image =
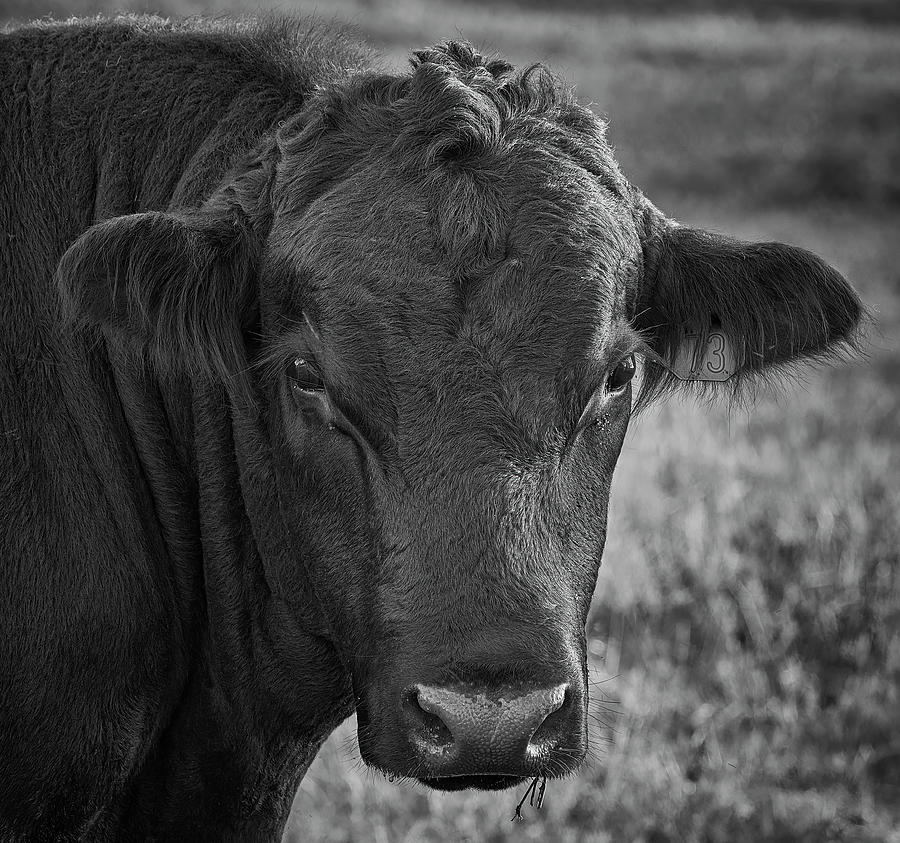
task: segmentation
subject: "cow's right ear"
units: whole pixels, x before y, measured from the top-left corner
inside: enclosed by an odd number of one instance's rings
[[[256,249],[254,237],[240,214],[201,209],[177,213],[144,213],[114,218],[91,227],[64,254],[58,266],[57,279],[66,318],[75,325],[97,325],[132,341],[157,369],[209,375],[227,382],[246,367],[245,333],[255,322],[257,310]]]

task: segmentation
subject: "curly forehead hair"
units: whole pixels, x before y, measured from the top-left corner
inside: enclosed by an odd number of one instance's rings
[[[375,150],[430,183],[435,213],[434,220],[448,255],[456,261],[470,262],[489,257],[502,238],[501,204],[491,192],[491,175],[504,171],[508,151],[533,159],[535,150],[571,161],[611,192],[622,196],[627,188],[606,141],[604,121],[576,102],[572,91],[539,64],[518,72],[503,59],[487,59],[467,43],[449,42],[412,53],[410,74],[361,74],[347,82],[320,90],[303,114],[283,126],[276,140],[286,163],[283,195],[289,206],[300,209]]]

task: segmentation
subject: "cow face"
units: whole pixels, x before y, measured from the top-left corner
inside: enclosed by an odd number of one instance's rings
[[[611,478],[631,413],[635,354],[643,357],[645,396],[672,384],[689,336],[724,336],[745,378],[772,366],[827,352],[850,337],[861,311],[855,295],[839,275],[808,252],[776,244],[746,244],[678,226],[661,215],[620,173],[605,142],[603,125],[541,72],[514,75],[504,62],[486,62],[466,46],[452,44],[417,54],[410,76],[365,77],[323,94],[197,212],[130,216],[96,226],[75,244],[60,265],[61,288],[72,309],[110,328],[137,336],[162,365],[180,364],[227,381],[247,364],[242,330],[250,324],[265,337],[244,398],[264,407],[281,506],[293,528],[298,557],[278,577],[299,591],[311,587],[322,608],[324,627],[352,678],[359,716],[361,751],[368,764],[445,789],[507,786],[527,777],[570,773],[586,754],[584,625],[603,548]]]
[[[626,303],[642,259],[630,201],[590,175],[555,145],[536,143],[513,154],[483,152],[485,172],[495,174],[484,193],[459,161],[428,163],[428,149],[377,150],[321,196],[276,214],[263,273],[278,293],[263,314],[274,326],[289,313],[291,329],[277,341],[284,370],[281,405],[289,449],[281,462],[282,471],[313,470],[319,478],[300,518],[335,552],[332,536],[342,535],[339,554],[312,572],[334,618],[339,619],[356,690],[363,757],[379,766],[449,786],[498,785],[547,768],[565,771],[585,752],[584,623],[602,552],[611,477],[629,418],[634,355],[641,341],[629,324]],[[295,197],[288,178],[276,188]]]

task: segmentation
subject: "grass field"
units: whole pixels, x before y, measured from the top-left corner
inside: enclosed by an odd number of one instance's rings
[[[387,782],[361,768],[351,722],[329,740],[298,792],[285,841],[775,841],[900,841],[900,179],[900,27],[855,21],[852,2],[821,1],[814,17],[782,16],[772,1],[763,17],[722,15],[710,1],[698,12],[628,15],[537,9],[537,5],[493,7],[399,0],[303,5],[283,0],[281,10],[298,8],[348,20],[397,67],[411,47],[461,35],[522,62],[544,59],[577,86],[580,98],[611,118],[611,135],[625,170],[664,210],[689,222],[753,238],[787,240],[817,251],[854,281],[876,316],[867,359],[813,372],[740,410],[669,400],[633,422],[614,483],[610,535],[589,625],[594,697],[591,758],[579,777],[549,784],[543,810],[526,809],[524,823],[509,822],[520,793],[443,795]],[[118,8],[147,10],[147,3],[50,2],[42,6],[17,0],[0,5],[0,18]],[[161,2],[150,7],[168,13],[234,10],[228,0]]]

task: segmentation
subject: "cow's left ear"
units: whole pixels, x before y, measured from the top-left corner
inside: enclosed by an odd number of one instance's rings
[[[67,318],[77,325],[101,325],[114,334],[131,339],[157,369],[209,375],[227,382],[246,367],[245,331],[255,322],[257,307],[255,239],[241,215],[208,208],[176,213],[142,213],[110,219],[85,231],[66,252],[58,265],[57,280]]]
[[[864,310],[857,294],[840,273],[810,251],[779,243],[751,243],[665,221],[659,225],[645,243],[645,278],[637,299],[635,324],[659,359],[647,361],[643,387],[644,399],[675,383],[714,384],[725,381],[737,386],[768,367],[788,365],[798,361],[832,355],[854,346]]]

